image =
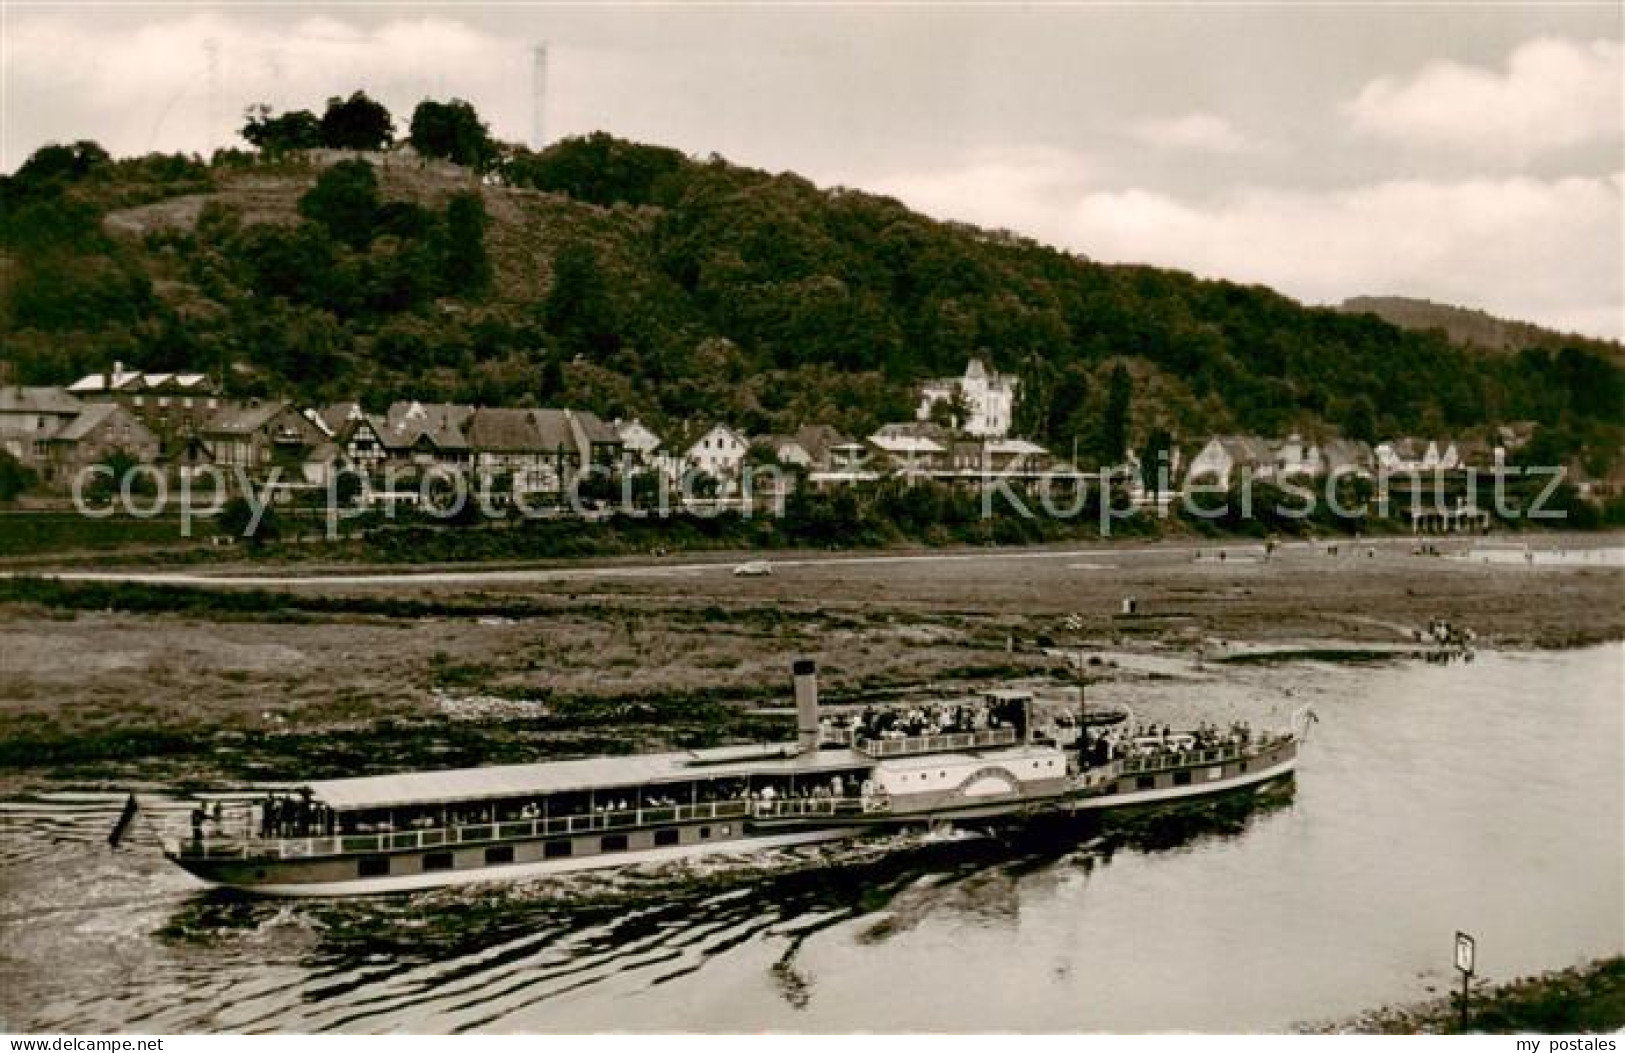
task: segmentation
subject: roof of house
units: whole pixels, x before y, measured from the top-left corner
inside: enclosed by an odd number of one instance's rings
[[[721,432],[724,437],[730,438],[742,449],[748,448],[750,443],[748,438],[727,424],[718,422],[713,424],[699,435],[689,447],[691,451],[698,446],[699,442],[712,435]]]
[[[587,442],[591,444],[600,444],[621,445],[623,440],[618,430],[606,423],[596,414],[590,411],[578,410],[565,410],[571,419],[578,425]]]
[[[945,452],[945,447],[931,439],[918,436],[902,434],[888,434],[883,431],[873,434],[868,441],[887,454],[935,454]]]
[[[885,424],[878,429],[874,436],[884,436],[888,438],[925,438],[941,444],[951,443],[954,439],[954,434],[950,429],[931,421],[905,421]]]
[[[240,405],[224,407],[209,421],[204,430],[212,434],[249,434],[258,430],[291,406],[287,400],[271,400],[264,402],[251,402]]]
[[[630,438],[633,434],[642,433],[653,439],[654,445],[648,448],[657,448],[661,443],[661,437],[651,428],[639,419],[635,418],[629,421],[614,421],[612,426],[623,441],[630,442]],[[640,445],[649,445],[645,443]]]
[[[18,412],[63,415],[72,415],[81,411],[85,404],[60,387],[40,387],[0,386],[0,412]]]
[[[77,442],[87,437],[110,418],[122,414],[133,429],[140,429],[134,436],[137,442],[157,442],[156,436],[139,420],[115,403],[105,403],[88,406],[74,419],[65,425],[50,438],[54,442]]]
[[[201,389],[212,390],[207,375],[199,373],[152,373],[124,370],[121,364],[115,363],[114,369],[106,373],[91,373],[74,382],[67,390],[77,393],[88,393],[104,391],[131,391],[164,387],[169,387],[185,391]]]
[[[822,424],[805,425],[797,430],[793,439],[816,460],[825,460],[831,451],[839,447],[861,446],[831,426]]]
[[[1373,462],[1373,453],[1369,444],[1363,441],[1343,439],[1334,439],[1321,444],[1320,453],[1328,469],[1335,469],[1341,467],[1369,467]]]
[[[421,438],[426,438],[436,447],[442,449],[466,449],[469,445],[467,429],[475,408],[466,405],[439,403],[421,403],[414,400],[394,402],[387,410],[382,428],[378,429],[380,437],[387,445],[396,448],[405,448],[415,445]]]
[[[468,422],[467,441],[474,449],[494,451],[539,451],[549,448],[544,443],[532,411],[527,409],[497,408],[480,408],[473,413]],[[571,438],[566,444],[573,450],[575,443]]]
[[[1240,463],[1260,465],[1272,462],[1274,458],[1274,452],[1269,441],[1257,436],[1215,436],[1212,441],[1220,445],[1235,463]]]
[[[346,401],[329,405],[313,411],[330,434],[337,435],[348,426],[351,421],[364,418],[365,415],[359,403],[352,401]]]

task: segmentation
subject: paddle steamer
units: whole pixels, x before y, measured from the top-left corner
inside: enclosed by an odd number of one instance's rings
[[[272,895],[323,896],[386,892],[544,875],[583,869],[845,839],[880,829],[958,822],[980,823],[1138,806],[1253,787],[1291,776],[1310,714],[1300,711],[1289,730],[1259,736],[1239,726],[1225,732],[1135,735],[1121,712],[1041,720],[1031,692],[998,689],[964,701],[901,708],[841,707],[821,712],[814,663],[802,659],[793,668],[798,734],[795,744],[740,747],[317,781],[193,814],[192,836],[165,843],[167,858],[208,883]]]

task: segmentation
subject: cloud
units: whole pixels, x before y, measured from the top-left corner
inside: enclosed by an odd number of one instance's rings
[[[1615,338],[1625,335],[1620,241],[1623,175],[1545,179],[1386,180],[1346,188],[1311,190],[1255,185],[1209,201],[1138,187],[1106,187],[1081,166],[1070,183],[1054,168],[1038,179],[1022,178],[1016,167],[984,158],[965,170],[886,180],[886,191],[930,214],[1016,230],[1102,261],[1147,263],[1189,270],[1204,276],[1265,284],[1309,303],[1334,303],[1358,294],[1403,294],[1469,306],[1570,331]],[[1041,193],[1025,192],[1024,184],[1040,186]]]
[[[1601,39],[1585,43],[1556,38],[1535,38],[1515,48],[1502,71],[1441,61],[1429,64],[1408,78],[1380,77],[1366,84],[1344,109],[1356,131],[1392,142],[1483,152],[1509,152],[1524,156],[1585,143],[1619,138],[1621,131],[1621,48],[1617,42]]]
[[[1131,128],[1131,136],[1142,144],[1156,149],[1231,154],[1249,152],[1258,146],[1238,131],[1224,118],[1210,113],[1196,112],[1175,118],[1146,121]]]

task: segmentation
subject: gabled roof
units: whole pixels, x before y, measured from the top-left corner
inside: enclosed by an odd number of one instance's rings
[[[137,419],[116,403],[102,403],[89,406],[81,413],[52,436],[50,442],[77,442],[85,438],[110,418],[120,414],[126,417],[131,428],[140,430],[134,433],[137,442],[157,442],[156,436]]]
[[[480,408],[473,413],[469,421],[466,436],[470,447],[480,451],[506,451],[535,452],[546,449],[531,410],[504,408]],[[573,449],[573,440],[567,444]]]
[[[750,443],[748,438],[727,424],[719,422],[713,424],[699,435],[688,447],[691,452],[698,447],[701,441],[720,432],[725,437],[730,438],[742,449],[748,449]]]
[[[884,424],[874,435],[890,438],[924,438],[943,445],[954,442],[954,434],[950,429],[931,421],[907,421]]]
[[[272,400],[264,402],[253,402],[237,406],[226,406],[210,420],[204,430],[212,434],[250,434],[258,430],[291,406],[287,400]]]
[[[352,401],[345,401],[322,407],[312,412],[319,417],[329,434],[336,435],[345,429],[354,420],[363,418],[365,415],[359,403]]]
[[[861,447],[861,444],[845,436],[832,426],[820,424],[802,426],[792,438],[817,461],[827,460],[831,451],[840,447]]]
[[[439,449],[467,449],[469,445],[467,430],[468,422],[476,411],[468,405],[437,403],[421,403],[414,400],[393,402],[386,414],[384,427],[379,430],[380,437],[389,447],[399,449],[412,447],[425,438]]]
[[[630,444],[629,436],[636,433],[643,433],[653,439],[654,445],[650,449],[658,448],[662,443],[661,436],[639,419],[635,418],[629,421],[617,421],[612,425],[623,442]]]
[[[86,405],[61,387],[36,387],[0,386],[0,412],[17,412],[62,415],[78,414]]]
[[[124,370],[121,364],[115,363],[113,370],[108,373],[90,373],[71,384],[68,390],[77,393],[90,393],[106,391],[131,392],[152,389],[167,389],[184,392],[213,390],[206,373],[150,373]]]
[[[1257,436],[1236,436],[1215,436],[1212,441],[1224,449],[1234,463],[1243,464],[1262,465],[1272,463],[1274,459],[1274,452],[1269,441]]]
[[[1334,439],[1321,444],[1321,455],[1329,471],[1342,467],[1370,467],[1374,462],[1374,456],[1370,445],[1363,441],[1343,439]]]
[[[593,412],[581,410],[567,410],[565,411],[579,428],[584,439],[590,444],[598,444],[619,445],[623,444],[623,439],[617,430],[606,423]]]

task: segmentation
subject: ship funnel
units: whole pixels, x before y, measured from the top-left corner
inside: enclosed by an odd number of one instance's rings
[[[800,752],[812,752],[818,749],[821,740],[816,663],[810,659],[798,659],[793,662],[793,686],[797,717],[797,747]]]

